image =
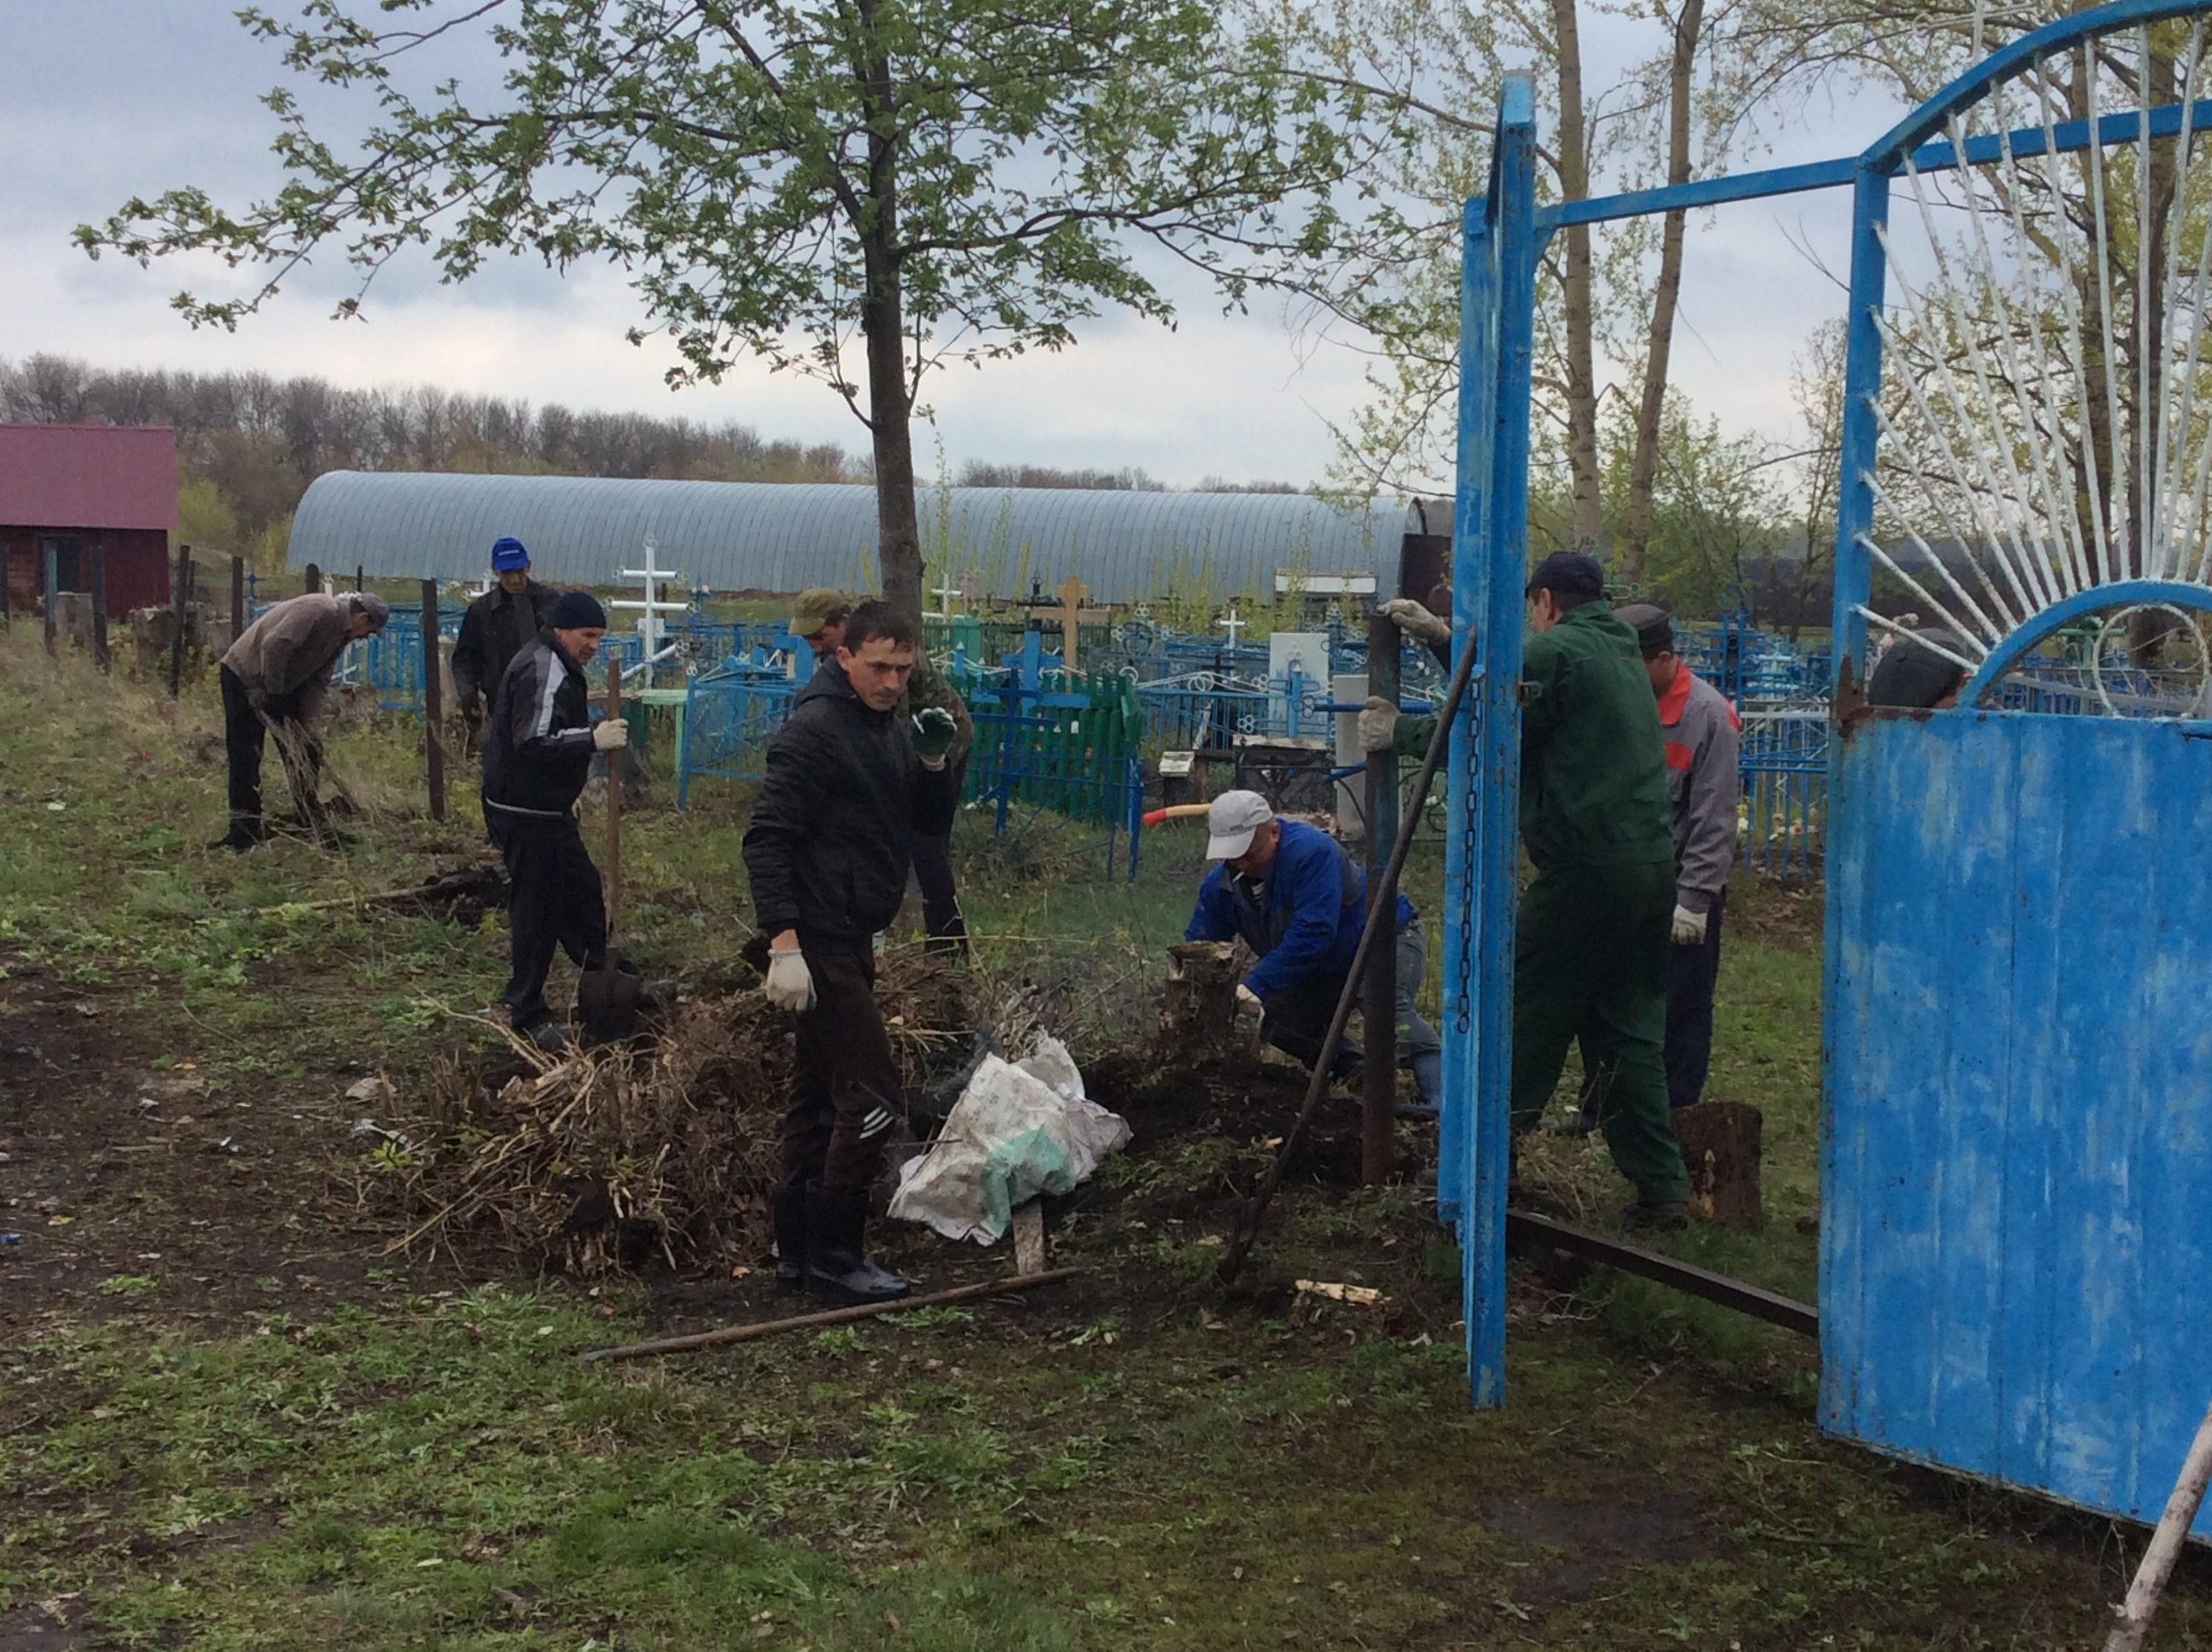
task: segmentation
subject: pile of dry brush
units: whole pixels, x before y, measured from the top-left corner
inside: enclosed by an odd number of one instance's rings
[[[364,1189],[402,1204],[410,1227],[396,1248],[501,1250],[585,1276],[660,1259],[678,1266],[758,1250],[767,1243],[767,1207],[791,1067],[793,1020],[754,990],[684,1003],[668,1026],[624,1043],[551,1058],[515,1042],[509,1057],[493,1063],[479,1054],[449,1057],[437,1066],[404,1136],[373,1157]],[[985,976],[915,948],[890,953],[879,973],[878,993],[910,1094],[943,1086],[971,1063],[979,1029],[1019,1039],[1035,1021],[1022,995],[995,993]]]

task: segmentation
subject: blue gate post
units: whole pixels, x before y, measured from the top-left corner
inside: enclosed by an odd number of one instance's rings
[[[1834,750],[1843,737],[1842,716],[1863,696],[1864,684],[1857,680],[1865,653],[1865,623],[1858,610],[1870,594],[1871,562],[1861,541],[1872,529],[1882,349],[1879,319],[1886,297],[1886,254],[1882,243],[1890,203],[1892,175],[1862,162],[1856,172],[1844,400],[1839,441],[1838,512],[1832,567],[1831,717],[1825,884],[1822,1072],[1821,1180],[1826,1204],[1834,1206],[1837,1145],[1831,1123],[1838,1089],[1841,1005],[1833,984],[1842,980],[1847,925],[1843,903],[1851,880],[1834,874],[1836,861],[1866,851],[1846,839],[1855,812],[1844,804],[1849,780]],[[1819,1273],[1821,1302],[1856,1297],[1860,1260],[1856,1234],[1843,1222],[1823,1224]],[[1851,1385],[1833,1315],[1822,1316],[1820,1402],[1823,1427],[1839,1428]]]
[[[1473,1209],[1462,1255],[1470,1391],[1476,1407],[1504,1404],[1504,1231],[1510,1151],[1511,1017],[1517,823],[1522,588],[1526,575],[1527,484],[1535,261],[1534,84],[1525,73],[1505,76],[1493,167],[1496,201],[1498,328],[1491,432],[1490,512],[1481,528],[1488,590],[1478,646],[1487,651],[1479,683],[1485,796],[1494,811],[1483,820],[1480,858],[1473,871],[1479,901],[1477,974],[1480,985],[1473,1130]]]

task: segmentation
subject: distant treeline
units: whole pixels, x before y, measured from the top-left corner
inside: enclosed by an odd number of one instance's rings
[[[38,354],[16,362],[0,358],[0,421],[172,426],[178,434],[183,541],[212,550],[251,552],[264,566],[280,562],[291,515],[310,481],[325,471],[343,469],[780,482],[866,482],[868,465],[836,445],[767,440],[743,423],[702,424],[684,418],[586,411],[420,386],[364,390],[339,386],[317,377],[276,378],[263,373],[197,374],[100,368],[68,358]]]
[[[0,356],[0,422],[172,426],[178,436],[181,540],[207,551],[243,552],[268,572],[281,566],[292,515],[308,484],[324,471],[344,469],[782,483],[869,483],[868,459],[836,446],[766,439],[742,422],[702,423],[679,416],[573,410],[564,406],[448,392],[433,386],[356,390],[307,375],[284,379],[254,372],[210,374],[100,368],[71,358],[40,354],[15,361]],[[1065,471],[1035,465],[969,464],[957,479],[968,486],[1167,490],[1140,469]],[[1289,483],[1233,484],[1209,477],[1194,491],[1297,493]]]
[[[1152,477],[1141,467],[1066,470],[1032,465],[1004,465],[970,461],[961,469],[957,485],[977,488],[1011,488],[1151,492],[1175,491],[1165,483]],[[1235,484],[1216,476],[1208,476],[1192,487],[1190,492],[1296,495],[1308,490],[1290,483],[1262,480]]]

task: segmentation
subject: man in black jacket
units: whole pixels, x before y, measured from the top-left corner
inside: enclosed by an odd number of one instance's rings
[[[854,607],[834,657],[823,659],[768,748],[766,773],[742,847],[762,934],[771,938],[766,993],[772,1003],[799,1012],[791,1101],[784,1123],[780,1178],[774,1200],[780,1283],[854,1302],[887,1301],[908,1294],[908,1282],[866,1258],[863,1242],[868,1195],[886,1132],[906,1111],[901,1078],[873,993],[875,936],[891,923],[902,901],[916,837],[949,830],[957,795],[946,756],[956,729],[950,714],[932,707],[914,715],[910,730],[896,714],[920,641],[915,622],[878,601]]]
[[[458,707],[465,727],[471,750],[477,747],[489,696],[495,693],[514,657],[544,629],[560,592],[530,578],[528,553],[520,541],[510,537],[499,539],[492,548],[491,563],[496,580],[492,589],[471,601],[464,613],[451,660],[451,671]]]
[[[618,718],[590,723],[588,688],[583,668],[595,656],[606,629],[605,611],[588,592],[569,592],[552,604],[546,629],[515,657],[498,685],[483,744],[483,805],[489,837],[501,856],[510,883],[511,975],[503,994],[515,1030],[550,1052],[568,1043],[568,1029],[547,1007],[544,988],[556,945],[584,970],[605,967],[606,926],[601,878],[585,848],[574,810],[595,753],[626,746],[628,726]]]

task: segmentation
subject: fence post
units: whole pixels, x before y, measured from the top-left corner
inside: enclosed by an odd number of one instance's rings
[[[423,658],[423,713],[428,788],[432,819],[443,822],[446,813],[446,780],[442,738],[442,713],[436,580],[427,578],[421,582],[421,627]]]
[[[51,655],[56,650],[58,574],[58,550],[50,539],[43,547],[43,568],[42,577],[44,645]]]
[[[356,583],[356,593],[365,592],[365,567],[357,564]]]
[[[321,589],[321,574],[318,566],[311,562],[304,568],[302,591],[306,594],[313,594]]]
[[[179,545],[175,581],[173,594],[173,611],[175,623],[167,686],[171,697],[178,697],[180,687],[181,663],[185,648],[189,605],[193,576],[191,546]]]
[[[231,559],[230,598],[231,620],[231,635],[234,641],[246,629],[246,602],[245,560],[242,556],[234,555]]]
[[[104,672],[111,669],[107,635],[104,542],[96,539],[89,550],[88,577],[91,605],[93,655],[97,668]]]

